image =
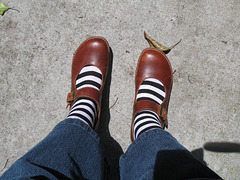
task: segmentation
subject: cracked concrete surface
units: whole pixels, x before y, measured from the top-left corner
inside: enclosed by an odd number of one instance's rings
[[[65,118],[68,112],[66,108],[66,96],[70,89],[71,60],[74,52],[80,43],[88,37],[97,35],[105,37],[109,42],[114,54],[109,101],[112,105],[117,97],[119,102],[110,110],[111,117],[109,127],[111,136],[118,142],[125,151],[130,143],[130,126],[134,93],[134,75],[138,58],[142,50],[149,46],[142,35],[144,31],[163,44],[171,45],[181,39],[181,43],[168,54],[174,70],[174,82],[169,111],[169,131],[187,148],[191,151],[202,147],[205,142],[218,141],[240,142],[240,77],[240,62],[239,58],[240,50],[240,0],[210,1],[206,0],[198,1],[177,0],[163,1],[124,0],[120,1],[54,0],[31,1],[3,0],[7,5],[18,9],[20,13],[10,10],[0,17],[0,84],[0,164],[1,174],[16,160],[24,154],[49,133],[56,124]],[[204,151],[204,159],[207,165],[225,179],[238,179],[240,175],[240,154],[232,153],[216,153]]]

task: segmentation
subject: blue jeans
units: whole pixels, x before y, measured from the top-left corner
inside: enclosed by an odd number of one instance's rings
[[[84,123],[76,119],[66,119],[57,125],[49,135],[17,161],[2,175],[1,179],[87,179],[107,179],[106,164],[104,160],[102,147],[100,143],[100,139],[96,132]],[[137,138],[129,147],[126,153],[122,154],[119,162],[120,168],[120,175],[121,179],[170,179],[205,178],[220,179],[220,177],[207,167],[196,159],[181,145],[166,131],[159,129],[155,129],[144,133]]]

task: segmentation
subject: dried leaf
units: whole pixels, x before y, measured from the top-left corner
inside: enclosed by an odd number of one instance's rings
[[[144,32],[144,36],[145,38],[148,42],[150,46],[150,47],[154,47],[162,51],[166,54],[170,52],[172,48],[173,48],[178,44],[182,41],[181,40],[172,46],[171,47],[167,47],[159,43],[155,40],[153,39],[149,36],[148,36],[146,32]]]
[[[1,1],[0,3],[0,14],[3,16],[5,12],[9,10],[9,7],[3,3]]]

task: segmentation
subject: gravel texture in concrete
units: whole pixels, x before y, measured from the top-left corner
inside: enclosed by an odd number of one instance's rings
[[[20,11],[9,10],[4,16],[0,17],[0,101],[0,165],[1,175],[13,163],[47,135],[57,123],[64,119],[68,112],[66,108],[66,96],[70,89],[71,63],[74,52],[80,43],[88,37],[96,35],[106,37],[113,51],[113,59],[111,79],[111,86],[105,98],[110,100],[104,105],[113,104],[118,97],[117,103],[104,118],[109,120],[105,125],[110,130],[100,134],[107,153],[118,155],[110,159],[116,174],[119,155],[125,151],[130,143],[130,127],[134,94],[134,78],[137,61],[142,50],[148,46],[143,35],[144,31],[161,43],[171,45],[182,39],[181,43],[168,54],[174,70],[174,84],[169,109],[169,126],[168,131],[179,140],[179,142],[191,151],[201,148],[205,142],[239,142],[240,132],[240,59],[240,0],[191,1],[183,0],[147,0],[123,0],[119,1],[107,0],[102,1],[92,0],[50,0],[33,1],[3,0],[7,5]],[[225,179],[238,179],[240,175],[240,154],[234,153],[216,153],[204,151],[204,160],[208,166]]]

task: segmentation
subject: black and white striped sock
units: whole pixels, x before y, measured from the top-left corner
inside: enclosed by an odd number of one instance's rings
[[[91,127],[93,128],[96,120],[97,114],[97,107],[96,103],[92,100],[91,99],[82,97],[83,98],[78,98],[73,105],[69,113],[68,118],[76,118],[82,121],[87,124]],[[102,81],[102,74],[100,70],[96,67],[91,65],[86,65],[80,72],[76,80],[76,89],[78,90],[85,87],[89,87],[94,88],[98,90],[100,90],[101,85]]]
[[[165,97],[165,91],[164,86],[159,80],[152,78],[148,78],[143,81],[139,88],[137,96],[137,101],[144,100],[151,100],[157,103],[157,104],[161,104],[163,101]]]
[[[165,89],[163,84],[158,80],[154,78],[148,78],[143,81],[139,88],[136,101],[147,100],[149,100],[161,105],[165,97]],[[134,124],[133,125],[135,138],[136,138],[141,134],[149,130],[157,128],[161,128],[159,117],[155,112],[149,110],[145,110],[137,113],[134,120]]]

